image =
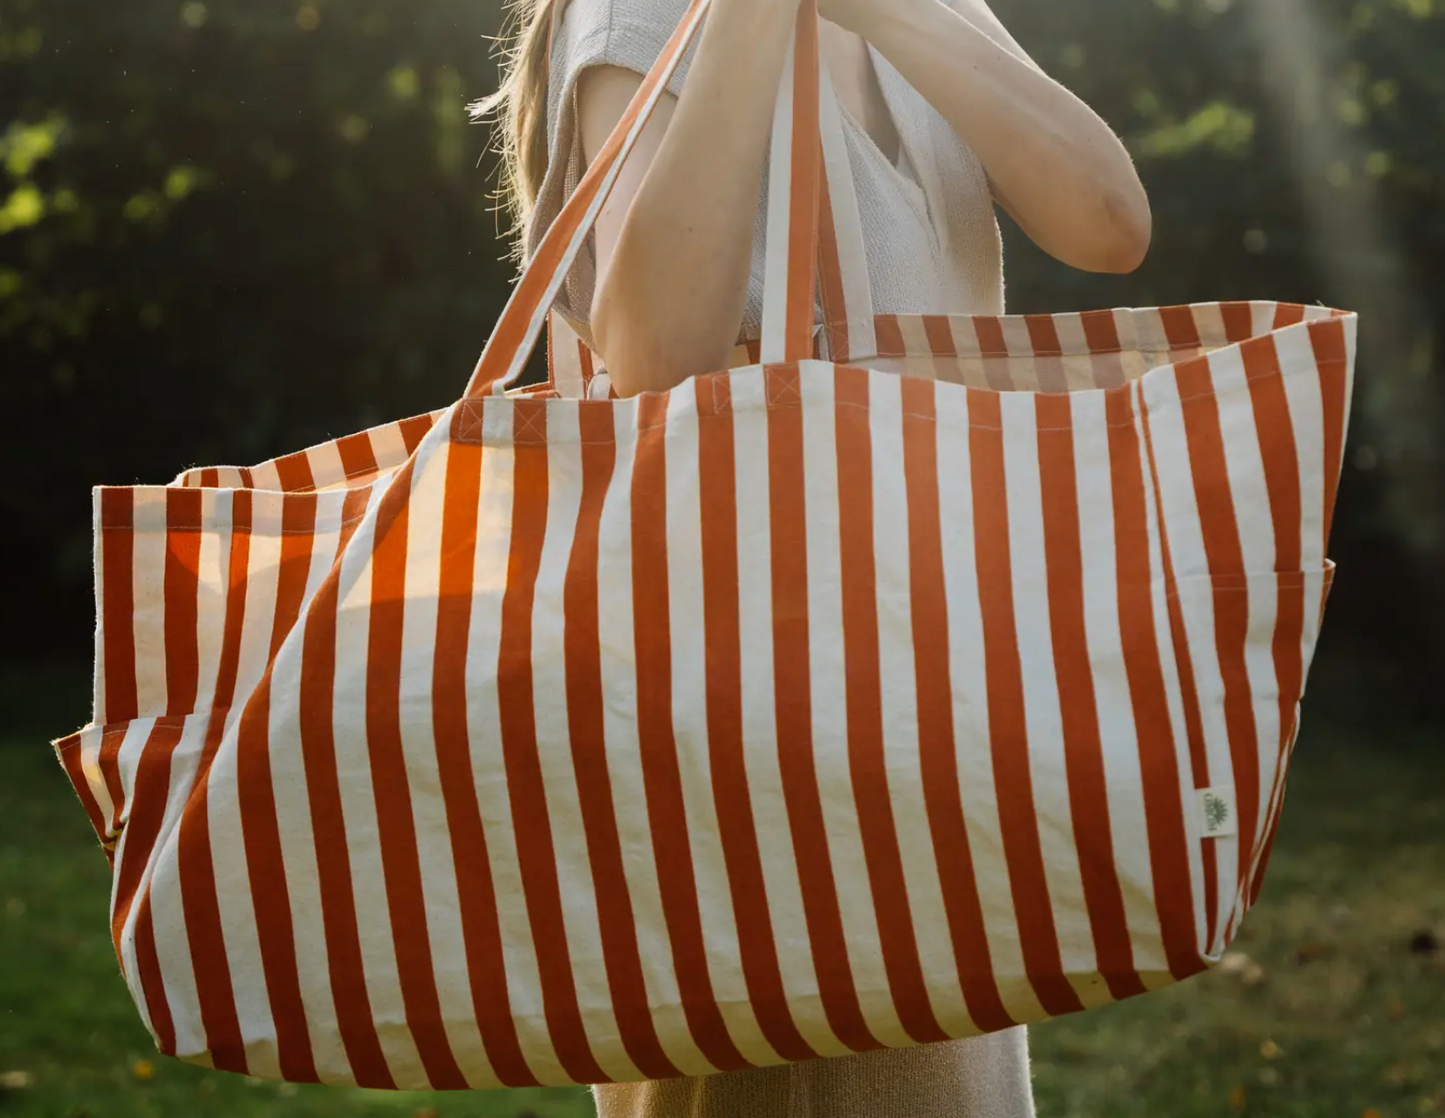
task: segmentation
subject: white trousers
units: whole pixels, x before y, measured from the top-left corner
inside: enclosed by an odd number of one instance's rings
[[[598,1086],[593,1089],[598,1118],[1034,1118],[1026,1029],[1021,1027],[964,1040],[694,1078]]]

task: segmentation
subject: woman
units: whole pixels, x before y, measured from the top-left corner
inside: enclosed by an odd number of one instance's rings
[[[993,204],[1001,205],[1037,244],[1062,262],[1092,272],[1128,272],[1142,261],[1151,235],[1148,202],[1125,148],[1090,109],[1039,69],[980,0],[821,0],[822,47],[844,114],[876,308],[881,312],[1002,314],[1002,250]],[[799,0],[716,0],[696,49],[677,72],[600,216],[592,247],[571,274],[558,306],[605,363],[619,394],[667,390],[688,377],[725,367],[733,345],[759,332],[766,161],[773,105]],[[505,109],[504,145],[510,202],[521,223],[523,257],[533,250],[593,155],[600,149],[687,8],[686,0],[522,0],[521,30],[502,90],[480,109]],[[708,1077],[595,1088],[599,1118],[1025,1118],[1033,1114],[1025,1031],[1015,1029],[964,1041]]]

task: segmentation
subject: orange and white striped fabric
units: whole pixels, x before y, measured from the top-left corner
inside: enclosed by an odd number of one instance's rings
[[[769,261],[789,297],[769,306],[758,362],[635,399],[567,399],[560,381],[534,394],[506,392],[542,329],[553,294],[708,1],[699,0],[517,287],[464,398],[447,410],[341,439],[250,469],[191,469],[171,485],[96,490],[97,655],[94,723],[56,746],[115,868],[111,929],[125,978],[162,1052],[267,1079],[438,1089],[665,1078],[961,1037],[1124,999],[1199,972],[1219,958],[1260,889],[1332,568],[1325,553],[1347,421],[1356,320],[1321,308],[1252,302],[1046,316],[922,318],[872,315],[852,267],[847,196],[829,152],[829,90],[815,69],[813,6],[805,3],[774,140],[794,194]],[[810,358],[815,264],[830,309],[824,344],[853,362]]]

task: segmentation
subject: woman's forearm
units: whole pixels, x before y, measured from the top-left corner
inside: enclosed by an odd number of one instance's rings
[[[797,10],[796,0],[715,0],[682,92],[645,173],[632,196],[601,267],[591,310],[592,336],[619,393],[668,389],[686,377],[721,368],[736,340],[745,309],[757,212],[775,99]]]
[[[999,200],[1034,241],[1064,263],[1089,271],[1128,272],[1139,264],[1149,243],[1150,215],[1147,198],[1126,149],[1105,123],[1084,103],[1034,65],[1009,37],[980,18],[975,23],[938,0],[897,0],[886,5],[870,5],[876,15],[861,32],[949,122],[982,161]]]

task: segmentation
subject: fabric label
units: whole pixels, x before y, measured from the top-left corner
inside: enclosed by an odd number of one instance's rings
[[[1196,790],[1199,827],[1201,837],[1212,838],[1231,836],[1237,833],[1236,811],[1233,790],[1224,786]]]

